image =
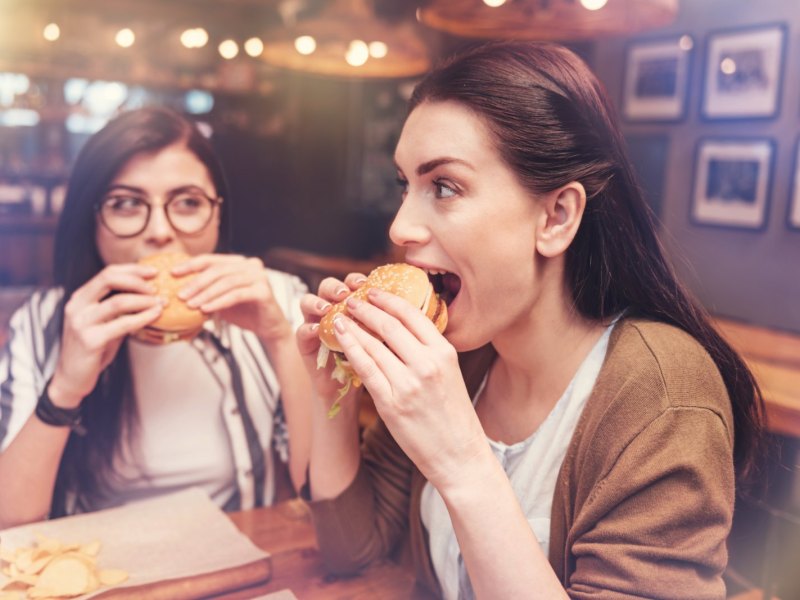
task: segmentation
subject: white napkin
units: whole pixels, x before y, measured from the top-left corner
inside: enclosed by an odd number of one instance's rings
[[[123,569],[129,573],[129,579],[119,587],[132,586],[208,573],[253,562],[269,555],[254,545],[208,497],[204,491],[193,488],[163,497],[96,512],[30,524],[0,531],[0,545],[9,550],[33,544],[37,532],[65,543],[87,543],[97,540],[101,543],[97,567]],[[0,586],[7,579],[0,574]],[[97,593],[103,592],[109,588],[101,588]],[[92,594],[81,598],[91,598]]]

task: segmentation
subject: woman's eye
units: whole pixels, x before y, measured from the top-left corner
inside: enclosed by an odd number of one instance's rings
[[[408,181],[404,178],[398,176],[396,179],[396,183],[400,189],[401,191],[401,195],[404,196],[406,195],[408,188]]]
[[[107,199],[104,203],[107,208],[115,212],[135,212],[146,208],[147,203],[140,198],[128,196],[114,196]]]
[[[437,180],[433,182],[436,192],[436,198],[449,198],[455,196],[457,193],[455,189],[450,185],[440,180]]]
[[[188,195],[183,196],[177,196],[169,203],[175,210],[183,212],[189,212],[196,211],[202,207],[205,201],[204,199],[196,196]]]

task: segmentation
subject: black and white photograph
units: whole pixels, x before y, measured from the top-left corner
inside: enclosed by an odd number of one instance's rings
[[[693,199],[690,218],[697,224],[759,229],[765,224],[769,195],[772,164],[774,153],[774,143],[769,139],[746,140],[705,139],[698,142]]]
[[[789,205],[788,219],[788,223],[791,228],[800,229],[800,139],[798,139],[795,150],[795,156],[793,174],[793,179],[791,187],[791,193]]]
[[[635,41],[628,46],[624,81],[623,100],[623,114],[626,119],[632,121],[674,121],[682,119],[685,114],[690,65],[694,39],[688,35],[676,37]]]
[[[786,28],[782,23],[745,29],[721,31],[710,34],[707,42],[706,61],[702,107],[702,116],[711,119],[766,118],[775,116],[779,112],[786,34]]]

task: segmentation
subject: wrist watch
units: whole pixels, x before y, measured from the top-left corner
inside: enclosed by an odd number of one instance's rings
[[[81,406],[71,409],[62,408],[53,404],[48,392],[50,381],[48,381],[42,393],[39,398],[36,406],[35,413],[39,420],[48,425],[58,427],[67,427],[77,434],[82,436],[86,434],[86,430],[82,423]]]

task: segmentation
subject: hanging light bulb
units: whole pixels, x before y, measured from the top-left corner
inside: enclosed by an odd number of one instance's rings
[[[588,10],[598,10],[602,8],[606,5],[608,0],[580,0],[582,6]]]
[[[43,35],[44,39],[48,41],[53,42],[59,39],[60,35],[60,27],[55,23],[48,23],[43,30]]]
[[[205,46],[208,41],[208,32],[204,29],[199,27],[197,28],[187,29],[181,34],[180,41],[187,48],[200,48]]]
[[[115,40],[118,45],[123,48],[129,48],[134,44],[135,40],[135,35],[133,31],[129,28],[123,28],[116,33]]]

